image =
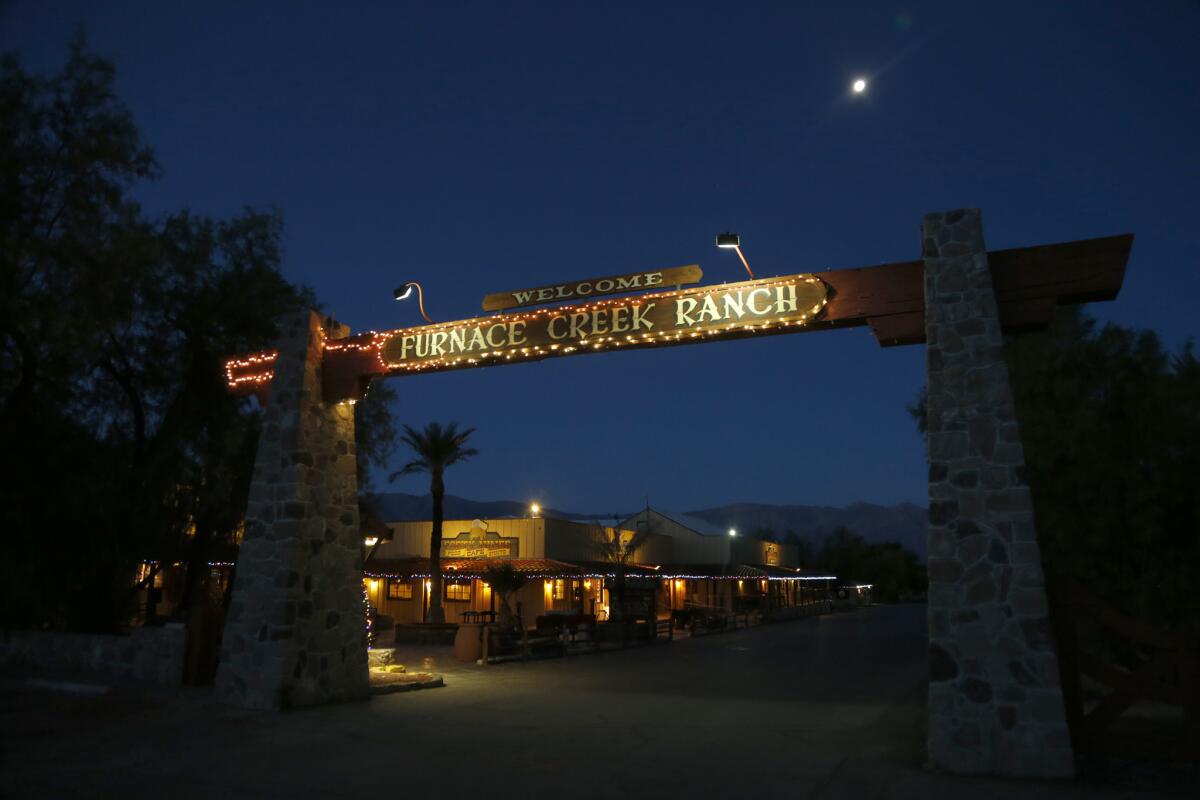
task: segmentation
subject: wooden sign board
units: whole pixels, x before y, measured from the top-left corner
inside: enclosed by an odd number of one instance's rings
[[[593,296],[620,294],[694,284],[700,281],[703,274],[698,264],[619,275],[508,292],[493,293],[486,296],[481,304],[484,311],[491,311],[544,304],[567,300],[583,299]]]
[[[821,313],[827,301],[827,286],[816,276],[803,274],[576,304],[379,333],[378,351],[385,371],[393,374],[416,370],[432,370],[529,360],[614,348],[683,343],[721,336],[752,334],[764,329],[804,325]]]
[[[409,329],[369,332],[325,342],[322,359],[322,393],[326,402],[354,401],[363,398],[372,380],[382,376],[509,364],[565,355],[870,325],[881,346],[919,344],[925,339],[923,262],[915,260],[880,265],[617,298],[596,299],[573,306],[546,308]],[[1056,305],[1114,299],[1121,287],[1134,237],[1127,235],[988,252],[1003,329],[1006,333],[1042,329],[1048,325]],[[231,393],[258,395],[264,403],[274,375],[277,352],[273,350],[227,358],[224,378]],[[796,308],[791,310],[790,285],[796,293]]]
[[[519,539],[515,537],[501,537],[495,533],[464,532],[453,538],[442,539],[440,556],[450,558],[490,558],[511,559],[519,556]]]

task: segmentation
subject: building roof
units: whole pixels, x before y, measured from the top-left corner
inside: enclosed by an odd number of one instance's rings
[[[836,576],[778,566],[737,564],[730,565],[710,564],[677,564],[661,566],[660,576],[664,578],[760,579],[765,578],[772,580],[836,580]]]
[[[767,577],[766,573],[760,568],[748,565],[702,564],[671,564],[662,566],[661,573],[663,578],[712,578],[716,579],[727,578],[758,578]]]
[[[626,577],[648,579],[750,579],[791,580],[836,580],[835,576],[782,567],[762,565],[681,564],[652,566],[627,563],[625,567]],[[571,577],[613,577],[616,573],[616,565],[606,561],[587,561],[565,562],[552,559],[452,559],[443,558],[441,562],[443,578],[461,577],[482,578],[490,565],[503,563],[511,565],[515,571],[532,578]],[[429,578],[429,559],[422,557],[372,559],[364,568],[364,576],[377,578]]]
[[[823,580],[837,580],[837,576],[824,572],[805,570],[779,566],[765,565],[760,565],[755,568],[762,570],[769,578],[776,579]]]
[[[460,577],[481,578],[490,565],[504,563],[512,566],[515,571],[530,577],[560,577],[581,575],[583,571],[576,565],[550,559],[450,559],[442,558],[441,563],[443,577]],[[424,578],[430,577],[429,558],[415,557],[414,558],[374,559],[364,566],[364,574],[370,577]]]
[[[587,576],[608,577],[615,576],[617,567],[614,563],[607,561],[574,561],[570,563],[579,567]],[[662,578],[661,568],[646,565],[627,563],[625,567],[626,577]]]
[[[667,518],[686,528],[700,535],[720,537],[727,535],[727,530],[723,530],[718,526],[701,518],[677,511],[664,509],[652,506],[647,509],[651,512]],[[630,523],[647,511],[643,509],[622,523],[622,527],[630,527]]]

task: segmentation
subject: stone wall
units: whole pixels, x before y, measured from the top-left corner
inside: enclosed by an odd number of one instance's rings
[[[0,636],[0,667],[28,671],[52,677],[143,682],[163,686],[178,686],[182,683],[187,634],[185,625],[175,623],[157,627],[131,629],[128,633],[111,635],[70,633],[50,631],[4,631]]]
[[[353,408],[350,404],[325,404],[321,392],[322,337],[343,338],[349,330],[336,324],[324,331],[318,314],[307,312],[280,324],[279,350],[257,451],[247,511],[244,539],[240,547],[215,686],[218,699],[241,707],[279,709],[367,697],[368,677],[362,585],[362,536],[358,517]]]
[[[930,527],[928,548],[930,664],[928,753],[932,766],[958,772],[1047,777],[1071,776],[1074,765],[1048,612],[1041,561],[1030,494],[1024,479],[1024,453],[1014,409],[997,308],[978,209],[967,209],[926,216],[923,227],[927,361]]]

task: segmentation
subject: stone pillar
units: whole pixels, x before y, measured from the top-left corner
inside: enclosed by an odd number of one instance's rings
[[[322,337],[341,338],[349,333],[343,325],[325,333],[315,311],[282,320],[278,356],[260,434],[232,597],[224,632],[215,689],[219,700],[247,708],[280,709],[367,697],[369,690],[362,586],[362,537],[358,516],[353,407],[349,404],[325,404],[321,392]]]
[[[928,543],[930,667],[928,751],[931,766],[954,772],[1064,778],[1074,774],[1073,753],[1067,725],[1030,493],[1024,479],[1024,454],[1014,408],[997,307],[977,208],[926,215],[923,226],[927,360],[930,530]]]

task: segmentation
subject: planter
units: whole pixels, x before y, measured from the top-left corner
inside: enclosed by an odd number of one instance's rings
[[[487,625],[475,624],[459,624],[454,641],[454,655],[457,660],[467,662],[474,662],[482,657],[482,638],[486,633]]]

